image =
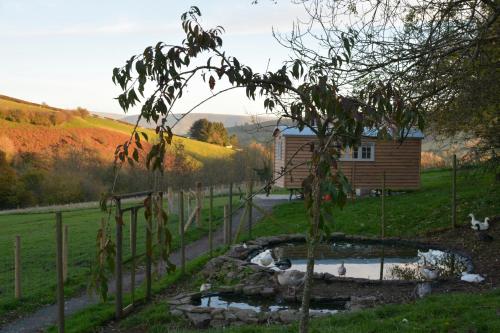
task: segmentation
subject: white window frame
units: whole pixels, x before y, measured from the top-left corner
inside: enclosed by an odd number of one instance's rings
[[[276,140],[275,147],[275,160],[282,160],[282,153],[283,149],[282,149],[283,144],[282,143],[283,141],[281,136],[278,136]]]
[[[356,159],[353,155],[353,149],[349,147],[347,147],[340,158],[340,161],[367,161],[367,162],[376,160],[375,159],[375,143],[373,142],[365,142],[360,145],[357,149],[357,155]],[[370,149],[370,158],[363,158],[362,155],[363,148],[367,148],[368,146]]]

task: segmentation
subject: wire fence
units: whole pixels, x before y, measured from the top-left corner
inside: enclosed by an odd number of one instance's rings
[[[0,318],[8,311],[15,310],[24,306],[31,308],[55,302],[56,278],[56,219],[53,211],[58,207],[52,207],[43,212],[30,213],[26,211],[0,215],[0,226],[2,230],[0,234]],[[68,228],[67,247],[67,279],[65,283],[65,297],[77,294],[87,288],[92,269],[96,262],[98,247],[96,235],[101,225],[101,219],[105,214],[99,208],[75,206],[70,208],[62,214],[62,224]],[[228,195],[230,191],[229,185],[214,187],[212,222],[213,230],[224,223],[224,206],[232,202],[233,214],[244,205],[244,184],[232,185],[232,193],[231,202]],[[209,188],[202,188],[201,225],[192,224],[185,232],[186,243],[208,234]],[[171,206],[167,226],[173,236],[172,245],[174,249],[180,247],[178,209],[178,196],[176,191],[172,197],[164,196],[165,207]],[[136,263],[139,267],[145,265],[146,220],[142,209],[137,218]],[[131,257],[131,231],[130,226],[131,216],[129,210],[124,212],[123,243],[123,262],[126,267],[130,267]],[[16,275],[14,241],[16,236],[20,236],[19,263],[20,263],[18,280],[21,294],[18,300],[15,293]],[[188,209],[192,210],[195,205],[192,194],[185,198],[185,219],[189,217]],[[141,202],[143,197],[123,200],[123,208],[134,206]],[[116,227],[113,219],[109,226],[113,236]]]

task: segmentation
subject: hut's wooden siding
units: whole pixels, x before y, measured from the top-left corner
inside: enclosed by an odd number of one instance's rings
[[[392,141],[384,141],[373,138],[364,138],[362,142],[375,142],[375,150],[374,161],[340,161],[339,165],[341,169],[348,178],[353,188],[370,189],[381,188],[382,173],[385,169],[386,175],[386,187],[393,189],[416,189],[420,187],[420,165],[421,143],[421,139],[408,139],[402,144]],[[297,166],[295,169],[285,176],[284,182],[278,183],[276,185],[287,188],[300,188],[302,180],[309,174],[309,165],[298,166],[299,164],[310,161],[311,155],[308,145],[301,148],[304,144],[311,141],[312,137],[296,137],[288,136],[283,138],[285,158],[281,161],[288,161],[298,148],[300,150],[292,160],[292,167]]]

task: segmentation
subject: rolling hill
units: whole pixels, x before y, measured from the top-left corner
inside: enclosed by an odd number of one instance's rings
[[[127,140],[133,127],[129,123],[92,114],[83,109],[67,110],[29,102],[11,97],[0,95],[0,150],[6,153],[8,157],[24,152],[28,152],[49,155],[61,154],[68,150],[75,149],[83,149],[94,150],[103,161],[113,162],[115,147]],[[217,158],[229,157],[234,151],[218,146],[181,137],[175,135],[173,143],[182,143],[187,154],[200,161]],[[150,129],[143,129],[148,133],[150,140],[154,139],[155,133]]]
[[[182,114],[169,115],[167,123],[169,126],[173,126],[179,118],[180,120],[173,128],[173,133],[180,135],[187,135],[192,124],[197,120],[205,118],[211,122],[222,122],[226,128],[230,127],[246,125],[254,123],[256,117],[247,115],[234,115],[222,114],[200,113],[193,113],[185,115],[181,120]],[[132,124],[136,123],[138,115],[131,115],[123,118],[121,120]],[[140,125],[146,128],[153,128],[157,125],[141,120]],[[268,121],[275,118],[268,116],[259,116],[257,118],[259,122]]]

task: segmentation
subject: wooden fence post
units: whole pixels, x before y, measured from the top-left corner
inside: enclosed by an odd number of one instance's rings
[[[231,231],[229,226],[230,222],[229,213],[229,205],[224,205],[224,225],[223,229],[224,235],[224,243],[225,245],[229,245],[231,242],[230,238],[230,234],[229,234]]]
[[[115,214],[116,218],[116,248],[115,271],[115,315],[117,319],[121,318],[123,306],[122,283],[122,238],[123,217],[121,209],[121,200],[118,198],[116,198],[116,210]]]
[[[68,260],[69,252],[68,225],[64,225],[63,232],[63,240],[62,238],[63,244],[63,278],[64,282],[67,282],[68,274]]]
[[[149,207],[147,208],[150,212],[149,218],[146,221],[146,273],[145,271],[146,279],[146,300],[149,301],[151,300],[152,273],[152,235],[153,203],[153,197],[151,193],[148,196]]]
[[[174,196],[174,193],[172,187],[169,187],[167,190],[167,198],[169,214],[175,214]]]
[[[253,194],[252,196],[253,188],[253,180],[250,180],[248,184],[249,191],[247,203],[248,225],[248,236],[250,240],[252,237],[252,222],[253,216],[252,212],[253,208]]]
[[[57,297],[58,319],[57,318],[58,326],[58,332],[63,333],[65,328],[64,321],[64,286],[63,263],[63,235],[62,220],[62,216],[61,212],[56,212],[56,256],[57,286]]]
[[[199,228],[201,225],[201,220],[202,200],[202,184],[201,182],[197,182],[196,195],[196,223]]]
[[[381,204],[381,238],[383,239],[385,236],[385,202],[386,182],[386,174],[384,169],[382,177],[382,185]]]
[[[157,206],[158,204],[157,227],[157,233],[159,241],[161,239],[159,246],[160,246],[160,252],[162,252],[164,245],[164,236],[160,232],[162,228],[167,226],[164,226],[163,215],[163,192],[160,191],[158,194],[158,201]],[[163,259],[160,255],[160,257],[157,264],[158,270],[157,270],[160,274],[163,267],[164,261],[163,263]]]
[[[213,186],[210,186],[209,193],[209,219],[208,223],[209,233],[208,238],[209,236],[209,249],[210,257],[212,257],[213,253],[213,243],[212,226],[213,206]]]
[[[456,181],[457,163],[456,154],[454,154],[453,157],[453,161],[452,182],[452,227],[456,229]]]
[[[185,252],[184,231],[184,192],[181,190],[179,193],[179,227],[180,235],[181,257],[181,273],[184,274],[185,272]]]
[[[136,241],[137,235],[137,218],[138,212],[136,208],[131,210],[131,225],[130,229],[131,251],[131,265],[132,263],[131,272],[131,293],[132,305],[135,301],[135,291],[136,269]]]
[[[15,298],[19,300],[22,296],[21,274],[22,269],[21,266],[21,239],[19,235],[16,235],[15,238],[14,246],[15,266]]]
[[[230,220],[229,222],[228,229],[229,227],[228,234],[228,243],[226,244],[231,244],[232,236],[232,221],[233,205],[232,201],[233,195],[233,184],[231,181],[229,188],[229,200],[228,215]]]

